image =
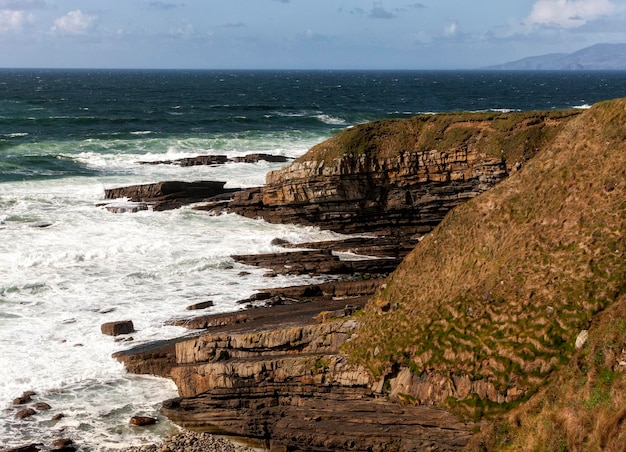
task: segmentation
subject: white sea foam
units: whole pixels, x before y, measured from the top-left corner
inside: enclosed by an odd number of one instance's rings
[[[591,105],[585,103],[583,104],[574,106],[571,108],[578,109],[590,109],[591,107]]]
[[[326,124],[333,125],[347,125],[347,121],[344,120],[344,119],[325,114],[318,114],[320,115],[316,115],[316,118],[322,122]]]
[[[12,133],[0,134],[0,137],[11,138],[16,138],[25,137],[29,135],[28,133],[21,133],[15,132],[17,133]]]
[[[66,155],[88,167],[101,170],[108,175],[0,183],[0,256],[0,368],[0,444],[14,446],[33,441],[49,441],[59,430],[90,450],[119,447],[156,438],[174,427],[164,419],[156,427],[138,432],[127,425],[132,414],[158,415],[158,403],[177,394],[169,380],[130,375],[110,355],[130,345],[99,333],[102,322],[131,319],[136,327],[133,344],[178,336],[185,330],[164,324],[174,317],[188,318],[187,305],[211,299],[216,305],[207,312],[219,312],[239,309],[237,302],[261,288],[310,282],[310,277],[263,278],[265,270],[246,267],[231,260],[231,254],[277,251],[271,240],[278,237],[294,242],[337,238],[336,234],[303,227],[270,224],[233,215],[214,216],[187,208],[164,212],[144,211],[132,214],[113,214],[95,205],[102,201],[105,187],[176,178],[225,180],[234,187],[263,183],[265,173],[282,165],[263,161],[256,164],[231,163],[212,167],[183,168],[170,165],[137,165],[136,161],[149,157],[170,158],[174,155],[197,155],[193,140],[157,144],[141,137],[135,149],[118,148],[116,152],[104,152],[102,143],[87,141],[73,144],[80,152]],[[264,136],[255,148],[250,139],[213,144],[211,151],[241,156],[254,150],[292,156],[304,152],[314,138],[274,140]],[[27,421],[17,421],[10,401],[29,389],[38,392],[38,399],[52,405],[52,411],[42,412]],[[52,423],[50,417],[59,412],[67,417]],[[40,145],[49,153],[52,146]],[[247,276],[238,275],[245,268]]]

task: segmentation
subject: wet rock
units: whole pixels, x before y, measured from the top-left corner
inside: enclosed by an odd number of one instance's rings
[[[176,165],[184,167],[190,166],[209,165],[221,165],[229,162],[248,163],[255,163],[260,161],[275,162],[286,162],[290,159],[284,156],[261,153],[254,153],[243,156],[234,157],[233,159],[229,159],[226,155],[203,155],[171,160],[147,161],[139,161],[138,164],[150,165],[167,164],[172,165]]]
[[[122,321],[107,322],[101,325],[101,330],[102,334],[113,336],[116,336],[124,334],[129,334],[135,332],[134,326],[132,320],[126,320]]]
[[[287,274],[291,275],[314,274],[318,275],[325,274],[336,274],[334,275],[362,273],[386,274],[394,271],[401,259],[392,258],[343,260],[329,249],[324,250],[311,250],[249,255],[236,255],[230,256],[237,262],[269,269],[275,274]]]
[[[132,202],[148,204],[153,210],[165,210],[177,208],[183,205],[201,201],[208,198],[227,193],[236,191],[236,190],[224,188],[225,182],[213,181],[198,181],[194,182],[172,181],[166,181],[150,184],[146,184],[129,186],[109,189],[105,189],[105,199],[110,200],[126,198]]]
[[[183,166],[211,165],[215,165],[227,163],[229,161],[226,155],[202,155],[200,156],[190,157],[172,160],[144,161],[140,161],[136,163],[146,165],[154,165],[163,164]]]
[[[212,301],[205,301],[207,302],[202,302],[191,305],[186,308],[188,310],[201,310],[209,308],[214,306],[214,302]]]
[[[14,399],[13,402],[14,405],[23,405],[31,402],[32,400],[32,396],[37,394],[35,392],[29,391],[28,392],[24,392],[21,396]]]
[[[66,416],[62,413],[58,413],[54,415],[51,418],[52,421],[56,421],[64,418]]]
[[[289,161],[289,158],[284,156],[268,154],[264,153],[257,153],[253,154],[249,154],[245,156],[241,157],[236,157],[232,160],[236,162],[251,163],[255,163],[260,161],[264,161],[277,163],[281,163]]]
[[[62,439],[57,439],[53,441],[51,445],[52,449],[51,452],[72,452],[77,450],[73,440],[68,438],[60,438]]]
[[[156,424],[157,420],[156,418],[145,416],[133,416],[129,421],[130,425],[141,426],[146,426]]]
[[[14,416],[18,419],[25,419],[30,417],[36,414],[35,410],[31,408],[25,408],[23,409],[18,411]]]
[[[34,408],[37,410],[42,411],[50,410],[51,408],[51,407],[48,403],[42,402],[38,402],[34,404]]]
[[[104,208],[110,212],[115,213],[134,213],[142,211],[146,211],[150,209],[150,207],[147,203],[127,202],[122,203],[104,204]]]
[[[29,224],[30,227],[35,228],[39,228],[44,229],[42,228],[47,228],[53,225],[53,223],[40,221],[42,222],[34,222]]]

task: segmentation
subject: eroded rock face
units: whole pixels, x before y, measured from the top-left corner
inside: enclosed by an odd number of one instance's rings
[[[403,405],[391,402],[382,394],[363,367],[353,365],[347,356],[341,353],[341,347],[352,338],[358,321],[346,316],[363,307],[380,280],[333,282],[316,285],[269,289],[257,295],[260,300],[276,296],[293,298],[295,304],[252,309],[233,313],[209,315],[193,321],[193,326],[210,328],[205,332],[184,338],[141,346],[113,355],[136,373],[155,373],[172,378],[178,387],[180,397],[163,403],[162,413],[184,428],[246,438],[266,447],[283,447],[275,450],[387,450],[391,447],[400,447],[393,450],[460,450],[470,438],[472,425],[461,422],[451,414],[432,407]],[[297,299],[311,299],[305,303]]]
[[[345,155],[330,162],[312,160],[298,161],[280,170],[268,173],[265,187],[235,193],[229,205],[230,211],[249,217],[261,217],[270,222],[282,222],[314,225],[344,233],[373,233],[379,235],[406,235],[426,233],[436,226],[450,209],[486,190],[508,175],[504,160],[486,156],[468,149],[457,149],[452,151],[406,152],[387,158],[364,155]]]
[[[250,438],[281,446],[288,450],[384,450],[392,446],[405,450],[458,450],[466,444],[471,434],[471,425],[461,422],[450,413],[430,407],[403,406],[386,401],[371,391],[372,381],[364,368],[350,364],[348,357],[338,352],[340,348],[351,336],[358,323],[354,319],[300,326],[282,329],[231,334],[204,334],[176,344],[176,364],[170,373],[179,388],[180,397],[164,402],[162,412],[169,418],[185,428]]]

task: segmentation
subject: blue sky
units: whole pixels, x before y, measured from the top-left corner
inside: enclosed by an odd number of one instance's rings
[[[0,0],[0,67],[133,68],[282,69],[468,69],[515,60],[529,56],[557,52],[571,52],[596,43],[626,43],[626,0],[397,0],[367,1],[345,0]]]

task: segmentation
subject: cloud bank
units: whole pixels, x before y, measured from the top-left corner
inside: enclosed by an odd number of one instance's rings
[[[528,21],[534,25],[556,25],[565,28],[573,28],[581,26],[588,22],[609,14],[615,10],[614,4],[609,0],[539,0],[534,4],[529,16]]]

